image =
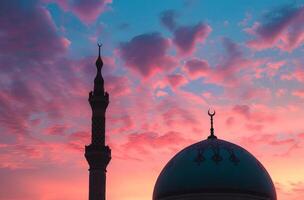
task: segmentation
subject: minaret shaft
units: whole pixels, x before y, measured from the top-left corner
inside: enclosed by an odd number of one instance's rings
[[[105,200],[106,186],[106,174],[104,171],[100,170],[90,170],[89,181],[89,189],[90,187],[89,195],[89,200]]]
[[[105,145],[105,126],[98,126],[101,124],[105,124],[105,116],[92,116],[92,125],[91,130],[92,134],[91,143],[94,144]]]
[[[100,56],[100,49],[101,45],[99,45],[99,54],[98,58],[96,62],[97,72],[94,82],[94,90],[89,93],[89,101],[92,111],[91,144],[85,147],[85,157],[89,165],[89,200],[106,200],[106,169],[111,159],[111,149],[105,145],[105,116],[107,107],[109,103],[109,97],[108,93],[104,91],[104,81],[101,73],[101,69],[103,65],[102,60]]]

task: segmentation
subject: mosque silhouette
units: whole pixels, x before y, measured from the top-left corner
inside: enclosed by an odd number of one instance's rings
[[[268,173],[261,163],[251,154],[243,148],[235,144],[217,138],[214,133],[213,122],[215,111],[212,112],[208,111],[211,121],[210,135],[206,140],[200,141],[185,148],[175,155],[162,170],[155,184],[152,200],[157,200],[275,200],[277,199],[274,185]],[[85,157],[89,165],[89,200],[105,200],[106,188],[106,168],[111,159],[111,150],[105,143],[105,115],[107,107],[109,103],[109,95],[104,89],[104,82],[101,71],[103,64],[100,54],[101,45],[98,43],[99,53],[96,61],[97,73],[94,82],[94,90],[89,93],[89,102],[92,109],[92,130],[91,144],[85,147]]]

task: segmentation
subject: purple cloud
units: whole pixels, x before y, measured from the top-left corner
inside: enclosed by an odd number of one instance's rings
[[[187,74],[192,78],[196,78],[200,77],[205,76],[209,73],[210,73],[210,67],[207,61],[203,60],[195,59],[191,59],[193,60],[188,60],[185,64],[184,68]]]
[[[100,14],[106,10],[107,5],[112,3],[112,0],[49,0],[51,1],[55,1],[66,11],[70,11],[78,17],[84,22],[88,24],[94,22]]]
[[[9,63],[13,58],[14,60],[18,59],[31,58],[31,60],[37,60],[52,58],[57,55],[64,53],[70,42],[66,38],[59,36],[56,32],[56,28],[47,10],[36,1],[28,1],[26,5],[21,4],[17,1],[0,1],[0,25],[1,29],[0,40],[0,50],[2,55],[6,60],[11,59],[5,63]],[[0,58],[2,63],[2,59]]]
[[[247,32],[256,36],[256,38],[248,42],[248,45],[254,49],[261,50],[275,47],[285,51],[291,51],[296,48],[302,45],[304,41],[304,23],[303,25],[304,17],[304,7],[285,6],[281,8],[273,10],[267,14],[264,18],[265,21],[261,22],[255,23],[253,27],[245,29]]]
[[[166,53],[169,47],[169,40],[163,37],[158,33],[149,33],[147,34],[142,34],[134,37],[131,41],[127,42],[121,43],[120,48],[120,52],[121,56],[125,62],[126,66],[134,70],[144,77],[148,77],[152,75],[158,71],[167,71],[173,68],[175,64],[174,58],[166,55]]]
[[[247,118],[249,118],[251,114],[251,111],[249,106],[247,105],[235,105],[232,110],[233,110],[233,112],[237,113]]]
[[[167,28],[171,31],[174,31],[177,26],[176,20],[175,18],[177,17],[177,13],[173,10],[167,10],[163,12],[162,12],[160,16],[161,23]]]
[[[240,87],[244,87],[245,86],[243,82],[246,77],[242,76],[238,76],[241,70],[243,70],[251,68],[255,68],[255,67],[260,65],[262,61],[258,59],[254,59],[254,60],[246,58],[243,53],[241,48],[239,45],[228,38],[224,38],[222,41],[226,53],[225,55],[216,66],[212,70],[210,77],[212,77],[213,78],[208,81],[210,81],[217,84],[228,86],[232,86],[235,88],[236,86]]]
[[[179,74],[171,74],[166,77],[166,78],[168,82],[171,86],[172,87],[175,89],[187,83],[188,82],[186,78],[183,75]]]
[[[162,12],[160,16],[160,19],[161,23],[173,33],[173,42],[176,46],[179,54],[183,55],[187,55],[192,53],[195,49],[195,45],[199,42],[204,42],[207,37],[212,30],[210,26],[201,22],[195,25],[179,25],[176,21],[176,19],[178,15],[176,11],[172,10],[167,10],[163,12]]]
[[[177,28],[174,32],[174,36],[173,41],[177,48],[180,54],[184,55],[191,54],[193,51],[197,42],[204,42],[207,37],[211,31],[212,30],[210,26],[206,24],[200,23],[196,24],[198,25],[190,26],[181,26]]]

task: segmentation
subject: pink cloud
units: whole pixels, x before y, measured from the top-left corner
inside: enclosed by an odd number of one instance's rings
[[[263,110],[263,108],[259,108],[257,105],[253,110],[250,106],[246,105],[234,105],[232,109],[233,112],[238,114],[238,115],[242,116],[249,121],[258,123],[265,122],[265,123],[274,121],[277,118],[271,113],[269,113]]]
[[[127,77],[123,76],[108,75],[106,76],[105,77],[105,87],[107,91],[111,94],[111,96],[117,97],[126,95],[131,93],[131,88],[130,81]]]
[[[112,125],[110,130],[109,128],[109,132],[112,134],[118,134],[125,133],[129,131],[131,131],[135,128],[136,122],[135,123],[133,117],[128,114],[129,113],[124,112],[124,113],[118,116],[110,116],[106,119],[108,119],[108,123],[113,124],[113,127]],[[115,123],[115,127],[114,125]]]
[[[225,122],[225,123],[227,126],[231,126],[235,124],[235,118],[233,117],[228,117]]]
[[[205,81],[209,83],[220,85],[227,87],[231,87],[231,86],[240,88],[242,84],[241,83],[248,77],[242,76],[238,76],[241,70],[250,69],[254,68],[262,63],[260,60],[254,60],[248,59],[244,56],[242,51],[239,45],[227,38],[225,38],[222,40],[224,48],[226,52],[225,56],[221,57],[218,62],[214,67],[209,66],[209,64],[206,60],[202,60],[195,58],[187,61],[184,66],[183,70],[192,78],[195,79],[201,77],[205,77],[206,79]]]
[[[53,135],[62,136],[66,134],[65,132],[68,128],[67,126],[63,125],[55,125],[51,126],[45,129],[45,134],[49,135]]]
[[[9,66],[12,70],[3,72],[2,64],[0,70],[9,80],[1,83],[0,96],[0,106],[3,112],[0,113],[0,124],[2,129],[7,135],[4,140],[0,139],[1,142],[8,143],[16,142],[18,144],[26,140],[35,140],[38,134],[49,135],[45,138],[49,138],[55,135],[62,135],[69,129],[70,125],[79,127],[83,122],[79,120],[80,116],[86,117],[89,112],[86,105],[78,102],[86,101],[88,93],[90,89],[89,84],[86,84],[86,80],[90,80],[84,71],[81,71],[82,68],[80,63],[65,59],[53,59],[53,62],[49,63],[38,59],[36,64],[29,64],[30,57],[24,57],[22,68],[15,70],[14,62]],[[90,67],[95,71],[94,62],[93,60]],[[65,124],[62,128],[59,124]],[[40,64],[44,63],[42,68]]]
[[[78,131],[69,135],[68,140],[67,147],[73,150],[80,151],[84,151],[84,145],[88,145],[90,142],[91,137],[91,133],[88,131]]]
[[[257,87],[251,86],[246,86],[243,88],[241,88],[238,95],[241,99],[246,100],[254,100],[259,99],[261,101],[266,101],[270,100],[272,96],[271,97],[272,93],[271,90],[268,88]]]
[[[260,124],[256,124],[248,123],[250,124],[246,124],[246,127],[248,130],[256,132],[259,131],[259,132],[262,131],[263,127],[264,129],[264,126]]]
[[[270,62],[265,62],[265,66],[262,68],[263,67],[258,67],[254,69],[255,73],[255,77],[258,78],[262,78],[263,74],[264,75],[267,77],[271,77],[269,78],[276,76],[278,72],[286,63],[285,59],[280,61]]]
[[[304,139],[304,133],[299,133],[298,136],[299,138]]]
[[[286,61],[282,60],[283,61],[271,62],[267,63],[267,66],[272,69],[278,70],[279,69],[286,64]]]
[[[160,90],[159,89],[156,93],[156,96],[159,97],[163,97],[168,95],[168,93],[164,91]]]
[[[296,79],[297,80],[301,82],[304,82],[304,70],[301,68],[297,68],[297,70],[295,70],[294,75],[294,76]]]
[[[205,61],[201,65],[199,60],[194,62],[199,66],[193,66],[192,74],[199,76],[200,73],[204,78],[204,82],[218,85],[224,87],[225,91],[225,95],[229,96],[231,98],[240,98],[244,100],[261,100],[265,101],[269,100],[271,96],[271,92],[268,88],[264,88],[256,87],[253,82],[254,76],[252,76],[252,71],[256,74],[256,69],[265,64],[266,60],[264,59],[255,59],[247,58],[244,54],[240,46],[236,43],[232,41],[228,38],[223,38],[222,42],[226,53],[223,57],[220,57],[218,63],[213,67],[209,67]],[[190,69],[191,70],[190,66],[186,66],[186,70],[191,75]],[[197,68],[196,72],[193,70]],[[264,98],[259,98],[261,96]]]
[[[292,200],[301,200],[303,198],[304,194],[304,184],[301,180],[300,182],[292,183],[291,182],[292,190],[291,188],[292,192]],[[288,198],[290,198],[290,194],[289,193]]]
[[[169,94],[162,89],[166,89],[164,88],[169,87],[175,91],[176,91],[176,89],[182,86],[187,84],[189,82],[188,80],[183,74],[179,73],[176,73],[172,74],[168,74],[162,77],[157,77],[156,81],[155,79],[150,83],[148,84],[151,84],[153,89],[158,91],[156,92],[161,95],[159,96],[165,96]]]
[[[250,148],[254,148],[254,152],[256,148],[260,149],[264,147],[265,148],[271,146],[272,150],[267,152],[269,155],[267,156],[282,157],[289,157],[293,150],[294,151],[299,150],[300,146],[299,147],[299,142],[293,135],[283,134],[271,134],[261,133],[259,130],[259,134],[255,134],[250,136],[242,137],[241,138],[241,142],[245,147]],[[266,153],[265,151],[262,153]]]
[[[210,68],[208,62],[206,60],[192,59],[193,60],[188,60],[184,66],[184,68],[186,72],[190,77],[194,79],[200,77],[206,76],[210,71],[209,72]]]
[[[170,106],[163,114],[162,112],[163,121],[166,125],[170,127],[174,127],[178,125],[176,124],[180,124],[192,126],[197,125],[198,122],[194,115],[194,114],[183,108],[181,108],[178,106]]]
[[[278,48],[285,51],[291,51],[297,48],[303,44],[304,40],[304,26],[302,22],[304,21],[304,7],[285,6],[280,9],[277,9],[270,12],[265,16],[265,22],[259,23],[255,23],[253,27],[246,29],[247,32],[256,36],[256,38],[248,42],[249,47],[259,50],[270,48]]]
[[[221,85],[237,87],[235,86],[244,86],[242,83],[246,80],[241,80],[247,78],[244,76],[238,76],[241,70],[249,69],[250,68],[254,68],[260,65],[261,61],[257,59],[256,60],[252,60],[245,57],[239,45],[228,38],[223,38],[222,42],[226,53],[225,57],[223,57],[215,67],[211,70],[207,81],[217,84]]]
[[[4,89],[0,90],[0,103],[2,110],[0,114],[0,123],[3,129],[7,130],[11,134],[11,138],[14,134],[17,138],[22,138],[29,135],[29,129],[32,125],[29,119],[33,111],[38,111],[39,107],[38,105],[39,103],[35,97],[35,95],[31,90],[29,84],[19,80],[14,80],[9,87]],[[24,106],[31,104],[33,106]]]
[[[214,74],[216,79],[221,81],[230,82],[235,82],[236,80],[235,74],[239,72],[239,71],[247,62],[243,57],[242,52],[238,49],[237,45],[228,39],[224,39],[224,43],[223,43],[227,53],[227,56],[225,60],[221,63],[216,66],[216,71]]]
[[[233,107],[233,111],[247,118],[249,118],[251,113],[250,111],[250,107],[247,105],[236,105]]]
[[[281,80],[296,80],[302,83],[304,82],[304,71],[301,66],[300,66],[295,69],[295,70],[288,74],[285,74],[281,75]]]
[[[30,144],[28,143],[27,139],[23,141],[27,141],[27,143],[23,144],[13,143],[15,144],[1,144],[0,147],[1,156],[0,157],[0,170],[1,168],[12,169],[31,169],[36,167],[37,165],[37,161],[39,162],[45,158],[45,151],[44,151],[42,143],[38,142],[37,142]]]
[[[181,86],[187,83],[188,82],[186,78],[182,75],[180,74],[170,74],[172,75],[167,75],[167,77],[166,77],[170,85],[174,88],[180,87]]]
[[[198,25],[190,26],[178,26],[174,32],[174,36],[173,41],[177,48],[180,54],[184,55],[188,55],[192,53],[195,49],[195,45],[199,42],[204,42],[208,36],[212,29],[209,25],[201,23],[196,24]]]
[[[304,99],[304,89],[300,89],[302,90],[296,90],[292,92],[292,95],[298,97],[302,99]]]
[[[286,89],[278,89],[276,92],[276,96],[278,97],[282,97],[282,96],[286,95],[287,91]]]
[[[249,149],[253,149],[253,151],[256,151],[256,149],[263,149],[270,148],[273,150],[271,151],[263,151],[260,157],[265,156],[269,158],[269,157],[273,157],[286,158],[290,157],[291,153],[295,151],[300,150],[299,141],[297,140],[292,136],[284,135],[285,136],[280,136],[276,134],[269,134],[262,133],[258,134],[255,134],[251,136],[241,138],[241,142],[243,146]]]
[[[128,139],[126,143],[122,145],[122,147],[128,149],[128,150],[133,149],[137,151],[138,153],[142,154],[146,154],[150,152],[155,148],[160,149],[160,148],[164,148],[169,149],[178,146],[182,146],[188,143],[190,143],[193,141],[184,138],[181,134],[181,133],[174,131],[170,131],[163,134],[159,134],[154,132],[149,132],[137,133],[128,135]]]
[[[294,144],[295,143],[295,139],[289,138],[286,139],[277,140],[273,140],[268,143],[271,145],[281,145],[290,144]]]
[[[126,66],[133,70],[137,72],[144,77],[149,77],[160,71],[169,71],[174,67],[176,63],[173,57],[166,55],[166,53],[170,45],[169,40],[163,37],[158,33],[150,33],[148,34],[144,34],[136,36],[129,42],[125,42],[120,45],[120,54],[125,62]]]
[[[49,1],[54,1],[58,3],[65,11],[69,11],[76,15],[78,17],[84,22],[88,24],[93,22],[106,10],[108,5],[112,3],[112,0],[46,0]]]

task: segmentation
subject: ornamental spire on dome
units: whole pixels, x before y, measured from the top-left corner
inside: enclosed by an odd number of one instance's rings
[[[210,136],[209,134],[208,139],[217,139],[217,138],[214,134],[213,121],[213,117],[216,113],[215,110],[211,113],[209,108],[208,113],[209,117],[210,116],[211,125],[210,132]]]

